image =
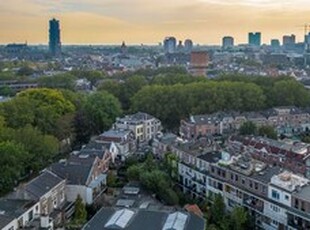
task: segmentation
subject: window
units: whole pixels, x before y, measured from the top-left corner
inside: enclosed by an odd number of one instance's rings
[[[272,224],[276,226],[278,226],[278,222],[274,220],[272,220]]]
[[[270,204],[270,208],[275,212],[279,212],[280,210],[281,209],[277,206]]]
[[[57,206],[57,198],[55,196],[53,199],[53,205],[55,209]]]
[[[279,192],[275,191],[277,190],[272,190],[272,194],[271,194],[273,199],[279,200],[280,199],[280,195]]]
[[[33,218],[33,210],[31,210],[28,214],[28,219],[30,222]]]
[[[208,185],[211,186],[212,186],[212,180],[210,179],[208,179]]]
[[[235,181],[238,181],[238,175],[235,175]]]
[[[289,200],[289,196],[287,195],[285,195],[285,200]]]
[[[243,177],[241,181],[243,185],[244,183],[245,185],[245,179]]]
[[[255,182],[254,185],[255,190],[258,190],[258,183]]]

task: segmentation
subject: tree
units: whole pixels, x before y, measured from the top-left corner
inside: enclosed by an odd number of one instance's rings
[[[107,185],[110,187],[115,187],[117,182],[117,178],[115,174],[111,171],[109,171],[107,177]]]
[[[37,129],[29,125],[25,126],[25,127],[17,129],[12,129],[8,128],[1,131],[0,136],[0,141],[12,141],[21,144],[28,153],[24,163],[22,164],[25,169],[32,170],[37,172],[43,167],[48,165],[51,161],[58,153],[59,148],[59,144],[58,140],[54,137],[49,135],[45,135]]]
[[[0,89],[0,95],[3,96],[10,96],[14,95],[14,91],[8,86],[1,86]]]
[[[248,214],[243,207],[235,207],[231,213],[230,215],[231,221],[231,229],[238,230],[245,230],[249,228],[247,228],[248,220]]]
[[[61,117],[69,113],[73,113],[75,110],[75,106],[68,100],[67,100],[59,90],[42,88],[44,89],[32,89],[24,91],[19,94],[17,98],[21,98],[28,102],[28,103],[32,105],[32,110],[34,118],[31,124],[36,127],[37,127],[44,133],[51,134],[55,134],[57,120]]]
[[[126,174],[128,179],[132,181],[139,181],[140,177],[141,173],[142,175],[143,169],[140,165],[133,165],[131,166],[127,169],[127,170]]]
[[[31,101],[26,98],[18,97],[16,97],[16,98],[0,104],[0,114],[5,118],[7,126],[10,127],[15,128],[19,128],[23,127],[28,124],[33,124],[34,122],[35,116],[34,112],[35,108]]]
[[[160,189],[158,193],[159,198],[163,200],[167,205],[175,205],[179,204],[179,200],[178,196],[175,191],[170,188],[166,188],[168,189]]]
[[[28,66],[24,66],[22,67],[18,70],[17,75],[22,76],[29,76],[33,74],[34,72],[34,70],[30,67]]]
[[[211,205],[210,211],[211,209],[210,218],[210,223],[213,223],[219,226],[220,226],[224,218],[225,214],[225,204],[223,198],[220,194],[216,194],[214,197],[212,207]]]
[[[83,111],[86,115],[86,119],[90,122],[91,129],[93,134],[98,134],[105,130],[109,129],[115,120],[121,113],[121,107],[119,101],[112,95],[104,91],[98,92],[90,95],[86,100],[85,104],[83,107]]]
[[[164,156],[164,166],[171,178],[176,178],[178,175],[178,164],[177,162],[178,158],[176,154],[172,153],[166,153]]]
[[[82,225],[86,222],[87,218],[87,213],[85,205],[80,195],[78,195],[75,202],[75,207],[74,220],[73,218],[74,223],[79,224],[77,225]]]
[[[261,126],[258,130],[258,134],[261,136],[267,137],[272,139],[277,140],[277,133],[273,127],[271,126]]]
[[[24,148],[22,145],[12,141],[7,141],[3,142],[0,142],[0,163],[1,167],[0,174],[0,194],[2,195],[12,189],[26,172],[24,166],[25,163],[28,156],[28,152]]]
[[[75,82],[77,79],[76,77],[68,73],[64,73],[66,74],[59,74],[51,77],[49,76],[45,76],[41,77],[38,79],[38,83],[40,87],[50,88],[57,89],[63,89],[74,90],[75,88]]]
[[[239,130],[239,134],[242,135],[255,135],[257,133],[257,129],[256,125],[252,122],[251,121],[248,121],[244,122],[241,126]]]

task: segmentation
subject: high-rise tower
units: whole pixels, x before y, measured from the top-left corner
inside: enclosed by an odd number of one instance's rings
[[[259,32],[255,32],[257,33],[249,33],[248,36],[249,45],[254,46],[261,46],[261,33]]]
[[[50,52],[53,56],[57,56],[61,55],[61,45],[60,32],[60,28],[59,21],[53,18],[53,19],[49,21],[49,50]]]

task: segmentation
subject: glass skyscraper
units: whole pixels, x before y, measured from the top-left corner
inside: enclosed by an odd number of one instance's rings
[[[60,32],[60,28],[59,21],[55,19],[53,19],[49,21],[49,47],[50,53],[54,56],[59,56],[61,53],[61,45]]]
[[[249,45],[256,46],[260,46],[261,44],[261,33],[259,32],[255,32],[257,33],[249,33],[249,39],[248,37],[249,43]]]

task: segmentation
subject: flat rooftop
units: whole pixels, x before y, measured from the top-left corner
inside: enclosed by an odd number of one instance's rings
[[[297,175],[287,171],[285,171],[277,175],[274,175],[271,179],[271,184],[272,184],[287,191],[292,192],[296,190],[297,188],[301,188],[309,183],[309,180],[304,177],[300,176]]]

